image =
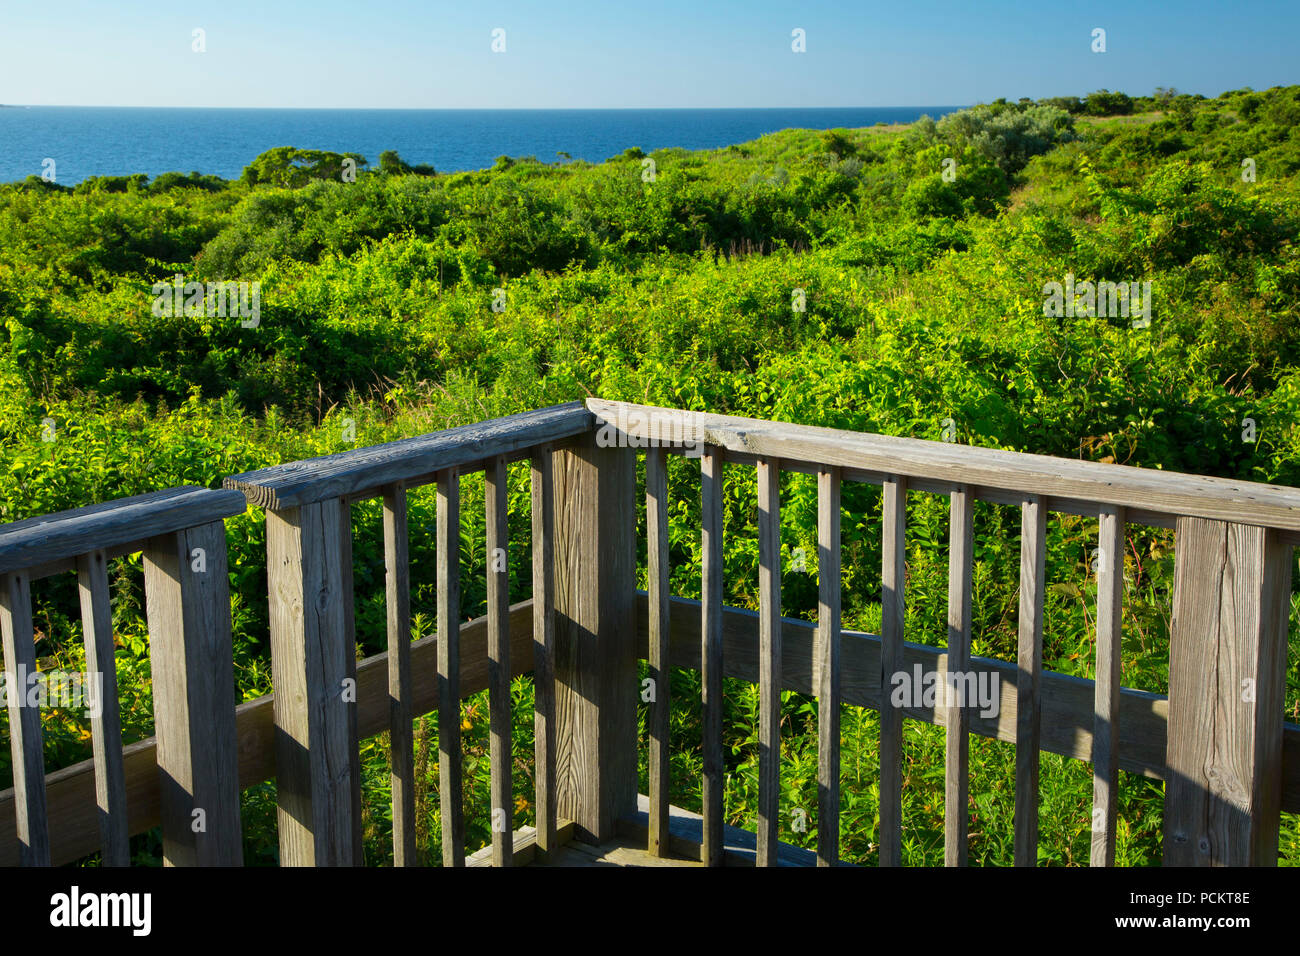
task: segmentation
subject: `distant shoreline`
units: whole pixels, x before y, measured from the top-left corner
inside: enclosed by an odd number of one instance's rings
[[[959,107],[887,107],[611,109],[409,110],[126,107],[30,107],[0,111],[0,182],[22,181],[31,175],[42,175],[52,159],[57,184],[74,185],[90,177],[144,174],[152,178],[169,171],[195,171],[229,180],[238,179],[247,163],[270,148],[289,145],[302,149],[358,153],[373,162],[382,151],[393,150],[411,165],[427,164],[444,173],[491,168],[499,156],[534,156],[544,162],[556,157],[600,163],[635,146],[648,154],[661,149],[717,149],[748,142],[784,129],[851,129],[913,122],[925,113],[938,120]]]

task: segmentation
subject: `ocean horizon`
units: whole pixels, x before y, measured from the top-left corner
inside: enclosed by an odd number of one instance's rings
[[[144,174],[152,178],[166,172],[197,172],[234,180],[258,154],[278,146],[360,153],[374,166],[381,151],[396,150],[408,164],[431,163],[440,173],[489,168],[498,156],[533,156],[546,163],[563,157],[599,163],[634,146],[649,151],[665,148],[704,149],[721,148],[787,128],[833,129],[913,122],[924,114],[936,119],[962,106],[696,109],[278,109],[274,108],[21,106],[0,105],[0,182],[13,182],[44,173],[52,158],[55,182],[72,186],[90,177]]]

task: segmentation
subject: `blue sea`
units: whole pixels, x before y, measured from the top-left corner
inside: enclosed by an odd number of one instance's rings
[[[787,128],[831,129],[911,122],[926,113],[936,119],[960,106],[861,108],[552,110],[385,110],[50,107],[0,107],[0,183],[42,174],[45,159],[53,159],[56,182],[71,186],[91,176],[196,171],[233,180],[261,151],[280,146],[360,153],[376,165],[380,151],[395,149],[408,164],[431,163],[440,173],[490,167],[498,155],[529,156],[552,163],[560,152],[597,163],[630,148],[719,148]]]

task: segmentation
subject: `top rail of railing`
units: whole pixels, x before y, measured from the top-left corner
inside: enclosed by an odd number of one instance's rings
[[[1066,505],[1058,510],[1088,511],[1070,503],[1091,503],[1125,507],[1131,521],[1167,525],[1160,515],[1199,517],[1300,532],[1300,490],[1288,487],[923,440],[592,399],[585,404],[595,417],[596,429],[613,429],[600,440],[646,447],[654,443],[696,448],[705,445],[719,447],[734,456],[781,459],[783,468],[798,470],[800,465],[842,467],[846,478],[879,483],[890,476],[905,476],[917,490],[947,491],[955,484],[974,485],[980,497],[1010,502],[1023,495],[1041,495]]]
[[[146,540],[155,535],[170,533],[243,513],[246,501],[233,491],[208,489],[190,485],[168,489],[0,525],[0,573],[24,570],[56,570],[66,561],[98,549],[121,553],[143,549]]]
[[[593,417],[580,401],[448,429],[407,439],[284,464],[228,477],[223,481],[226,488],[244,492],[252,505],[279,510],[314,503],[325,499],[358,495],[398,481],[416,483],[432,481],[436,472],[446,468],[477,463],[496,456],[509,455],[549,442],[558,441],[592,430]]]

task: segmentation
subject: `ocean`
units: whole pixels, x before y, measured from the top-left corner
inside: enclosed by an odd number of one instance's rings
[[[556,110],[384,110],[55,107],[0,107],[0,183],[42,174],[52,158],[55,182],[71,186],[91,176],[196,171],[233,180],[262,151],[278,146],[361,153],[373,166],[381,151],[393,149],[409,164],[430,163],[441,173],[490,167],[498,156],[533,156],[544,162],[556,161],[560,152],[596,163],[636,146],[648,151],[665,147],[719,148],[787,128],[825,129],[911,122],[926,113],[937,119],[960,106],[857,108]]]

